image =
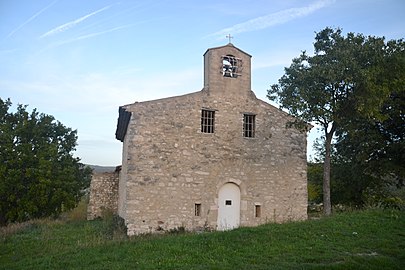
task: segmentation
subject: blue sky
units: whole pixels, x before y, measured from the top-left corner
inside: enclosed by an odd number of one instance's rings
[[[305,50],[312,54],[315,33],[328,26],[343,28],[344,32],[362,33],[366,35],[384,36],[388,39],[405,38],[405,0],[290,0],[178,1],[48,0],[0,0],[0,95],[2,99],[10,98],[14,104],[29,104],[29,110],[36,108],[41,112],[52,115],[67,126],[78,130],[78,146],[75,154],[86,164],[117,165],[121,163],[121,142],[115,140],[115,131],[119,105],[177,95],[201,90],[203,85],[203,55],[206,49],[227,44],[226,35],[230,33],[234,45],[252,55],[252,89],[258,97],[266,101],[266,90],[282,76],[285,66],[289,66],[292,59]],[[311,143],[317,134],[313,130],[309,136],[309,152],[311,155]]]

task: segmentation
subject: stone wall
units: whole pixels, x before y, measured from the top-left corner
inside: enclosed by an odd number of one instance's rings
[[[225,183],[234,183],[240,188],[240,226],[254,226],[268,222],[281,222],[307,219],[306,138],[306,133],[292,128],[286,128],[287,123],[294,120],[291,116],[265,102],[258,99],[250,89],[250,56],[232,46],[224,46],[205,53],[205,81],[203,90],[182,96],[127,105],[125,109],[132,114],[123,144],[123,161],[121,181],[125,186],[120,187],[120,216],[125,219],[129,235],[166,230],[182,227],[188,230],[194,230],[202,228],[218,229],[218,192]],[[222,77],[220,71],[220,56],[230,54],[244,61],[244,69],[241,77],[236,78]],[[215,111],[215,133],[201,133],[201,113],[203,108]],[[252,114],[256,116],[255,138],[247,138],[243,136],[243,114]],[[255,215],[256,207],[260,205],[260,216]],[[201,215],[196,215],[195,210],[197,204]]]
[[[168,230],[178,227],[193,229],[201,227],[217,228],[217,201],[219,188],[226,183],[235,183],[241,188],[241,226],[253,226],[269,222],[281,222],[306,219],[307,199],[306,158],[306,134],[292,128],[286,128],[286,124],[291,118],[286,114],[257,99],[232,97],[210,96],[203,93],[180,97],[158,102],[139,103],[131,108],[133,115],[126,138],[128,140],[126,172],[127,178],[125,196],[126,207],[125,214],[129,234],[145,233],[163,229]],[[214,134],[201,133],[201,108],[216,109]],[[243,138],[242,133],[243,112],[256,113],[256,138]],[[201,204],[202,216],[195,216],[194,209],[195,204]],[[255,205],[261,205],[261,217],[254,217]]]
[[[118,203],[118,187],[120,167],[117,167],[114,172],[93,173],[91,182],[90,187],[90,194],[88,207],[87,212],[87,219],[92,220],[98,217],[102,217],[104,211],[110,211],[115,214],[117,213]]]

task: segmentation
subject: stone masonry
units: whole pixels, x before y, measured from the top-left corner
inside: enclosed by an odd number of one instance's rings
[[[221,229],[220,220],[233,220],[233,227],[244,226],[255,226],[268,222],[282,222],[307,219],[306,133],[293,128],[286,128],[287,124],[295,119],[286,113],[257,98],[251,90],[251,56],[231,44],[225,46],[209,49],[204,55],[204,87],[201,91],[185,95],[157,100],[135,103],[120,107],[116,136],[123,142],[122,169],[119,177],[118,198],[118,214],[125,220],[129,235],[167,230],[183,227],[188,230],[209,229]],[[230,207],[237,203],[237,212],[228,217],[220,195],[222,188],[229,183],[241,193],[233,201],[226,199],[224,204]],[[116,186],[109,176],[94,177],[99,180],[94,185],[104,186],[105,192],[115,193]],[[214,112],[213,133],[203,131],[203,111]],[[254,133],[246,138],[244,118],[252,114]],[[97,216],[97,202],[101,202],[101,198],[91,201],[89,215]],[[115,209],[113,198],[110,203],[103,204]],[[112,191],[107,191],[109,185]]]
[[[118,168],[113,172],[93,173],[90,188],[90,194],[88,207],[87,212],[87,219],[92,220],[98,217],[102,217],[105,211],[109,211],[115,214],[117,213],[118,203],[118,187],[119,175],[120,167],[116,167]]]

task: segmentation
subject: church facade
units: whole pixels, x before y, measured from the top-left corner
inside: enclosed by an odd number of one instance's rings
[[[269,222],[282,222],[307,219],[306,133],[293,128],[286,127],[288,123],[294,120],[290,115],[257,98],[251,89],[251,56],[230,43],[224,46],[208,49],[204,55],[204,86],[201,91],[179,96],[143,102],[138,102],[120,107],[116,134],[116,138],[123,142],[122,167],[119,174],[118,187],[117,213],[125,220],[129,235],[169,230],[182,227],[188,230],[210,229],[215,230],[225,230],[243,226],[255,226]]]

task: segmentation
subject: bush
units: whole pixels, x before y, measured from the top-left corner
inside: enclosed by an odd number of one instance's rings
[[[127,238],[127,228],[125,224],[125,220],[116,214],[115,214],[109,209],[104,209],[102,212],[102,228],[103,226],[102,233],[109,239],[123,239]]]
[[[87,220],[87,212],[88,202],[89,198],[88,195],[84,195],[81,200],[78,204],[77,207],[69,211],[64,213],[61,215],[61,219],[69,221],[80,221]]]
[[[405,209],[405,201],[399,196],[401,192],[393,192],[387,189],[383,189],[377,190],[369,188],[363,193],[363,197],[365,202],[365,206],[370,208],[396,209],[401,210]]]
[[[318,185],[312,183],[308,183],[307,187],[308,191],[308,201],[312,203],[318,203],[322,201],[321,195],[322,195],[321,191],[321,187]]]

